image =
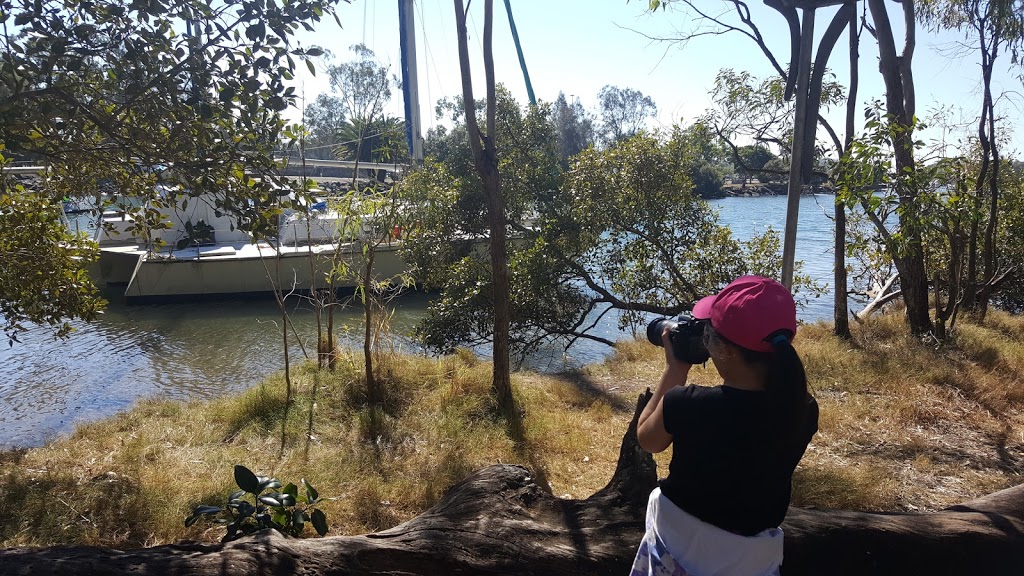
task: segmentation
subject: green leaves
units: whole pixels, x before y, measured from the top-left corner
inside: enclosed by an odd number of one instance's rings
[[[704,125],[677,127],[668,134],[639,134],[603,150],[587,149],[576,155],[564,173],[560,169],[555,131],[547,107],[522,108],[499,87],[497,109],[499,170],[512,236],[509,257],[512,309],[511,339],[514,352],[522,354],[545,343],[567,344],[580,337],[604,341],[588,331],[595,317],[613,310],[628,328],[644,321],[647,313],[674,314],[706,294],[713,293],[735,277],[750,271],[775,276],[781,267],[777,235],[766,234],[749,243],[739,243],[695,191],[695,179],[720,188],[720,176],[714,170],[720,152],[714,132]],[[468,148],[464,124],[458,123],[449,131],[439,133],[430,141],[424,169],[406,176],[401,187],[405,200],[415,211],[404,257],[424,272],[420,282],[443,291],[417,330],[425,345],[436,351],[489,342],[493,323],[490,267],[486,252],[475,249],[486,235],[486,205]]]
[[[321,509],[316,509],[312,514],[311,518],[314,528],[319,536],[323,536],[328,532],[329,528],[327,524],[326,516]]]
[[[255,474],[243,465],[234,465],[234,478],[237,485],[245,491],[252,494],[259,494],[261,491],[259,487],[260,483]]]
[[[222,508],[216,506],[200,505],[195,508],[190,516],[185,519],[185,526],[188,527],[192,525],[204,516],[208,516],[213,515],[222,511]]]
[[[326,515],[315,505],[322,500],[315,489],[303,478],[306,490],[304,507],[298,504],[298,487],[292,483],[285,484],[281,492],[272,492],[282,487],[282,483],[275,478],[259,476],[243,465],[234,465],[234,479],[241,489],[229,495],[226,507],[203,505],[197,506],[185,520],[186,527],[192,526],[202,518],[213,519],[225,525],[226,531],[222,541],[230,541],[263,529],[272,528],[288,536],[301,536],[307,523],[311,523],[318,535],[322,536],[329,531]]]
[[[301,480],[304,485],[306,490],[306,499],[307,503],[311,504],[315,504],[319,499],[319,495],[316,489],[304,479]]]
[[[246,38],[253,42],[258,42],[263,40],[266,36],[266,27],[262,22],[258,22],[255,24],[247,27],[245,32]]]
[[[67,229],[61,218],[61,206],[53,201],[53,193],[40,184],[37,189],[29,190],[11,180],[9,175],[0,175],[8,191],[0,196],[0,323],[10,346],[18,341],[18,335],[30,323],[49,327],[56,337],[65,337],[73,331],[66,318],[95,319],[106,303],[87,276],[87,266],[98,258],[97,246],[90,240]],[[0,164],[5,160],[0,154]]]
[[[14,26],[0,38],[0,52],[8,56],[0,63],[0,137],[10,155],[20,159],[47,158],[47,179],[33,182],[18,200],[40,207],[56,198],[100,197],[101,184],[119,194],[108,202],[122,205],[135,223],[134,233],[146,247],[161,249],[161,213],[141,207],[163,200],[173,207],[178,196],[208,192],[216,198],[216,206],[246,230],[264,236],[273,230],[272,192],[294,186],[281,176],[273,157],[284,121],[281,112],[296,102],[296,93],[284,84],[294,73],[291,55],[300,53],[292,34],[333,12],[338,0],[307,0],[210,3],[205,0],[144,2],[39,0],[10,6],[1,12]],[[87,277],[76,274],[94,257],[83,241],[63,237],[57,228],[21,235],[13,212],[0,226],[0,309],[12,343],[16,333],[32,323],[52,326],[59,336],[71,331],[64,318],[90,318],[102,306]],[[22,259],[48,266],[54,275],[23,275]],[[12,197],[17,181],[4,173],[0,188]],[[60,211],[38,210],[57,225]]]

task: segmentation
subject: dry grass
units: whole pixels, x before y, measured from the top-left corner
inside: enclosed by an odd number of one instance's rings
[[[1024,390],[1020,369],[1024,368],[1024,319],[992,312],[984,325],[959,322],[954,339],[940,347],[908,338],[900,315],[881,316],[858,328],[851,342],[833,337],[826,325],[803,327],[798,345],[821,408],[820,430],[796,474],[794,504],[870,510],[933,510],[1019,483],[1024,465],[1024,418],[1021,413]]]
[[[627,341],[606,362],[563,375],[516,374],[512,380],[523,417],[510,422],[498,416],[489,398],[490,366],[464,351],[441,360],[395,355],[380,364],[385,393],[380,407],[368,408],[357,356],[342,352],[334,374],[303,366],[293,370],[294,403],[285,406],[283,377],[276,376],[238,396],[205,403],[141,402],[132,411],[79,428],[72,436],[37,449],[0,454],[5,495],[0,501],[0,546],[76,543],[122,546],[151,545],[185,539],[217,540],[223,531],[201,523],[186,530],[182,520],[194,504],[219,502],[232,490],[231,469],[236,462],[287,482],[307,478],[323,495],[336,498],[323,504],[334,533],[362,533],[392,526],[432,506],[446,489],[476,468],[499,462],[524,464],[557,495],[582,499],[605,485],[614,469],[619,445],[639,393],[658,382],[663,351],[642,341]],[[950,343],[937,348],[906,337],[900,316],[882,316],[856,328],[852,342],[836,339],[825,325],[803,326],[797,343],[821,407],[820,429],[795,476],[794,505],[872,510],[934,510],[1021,482],[1024,453],[1024,320],[995,312],[983,325],[962,322]],[[711,365],[694,369],[692,381],[715,384]],[[664,471],[669,454],[657,457]]]

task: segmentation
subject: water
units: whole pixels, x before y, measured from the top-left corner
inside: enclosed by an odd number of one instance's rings
[[[833,318],[833,297],[834,227],[834,195],[802,195],[799,209],[798,230],[795,259],[803,264],[796,272],[809,276],[813,282],[827,289],[826,293],[817,298],[805,293],[796,295],[803,303],[797,314],[802,320],[809,321]],[[713,205],[719,209],[721,222],[729,225],[737,239],[747,239],[772,227],[781,237],[784,233],[787,198],[778,196],[747,198],[729,198],[713,201]]]
[[[180,399],[212,398],[245,389],[283,366],[281,318],[273,299],[126,306],[113,297],[104,316],[92,323],[75,323],[77,330],[68,340],[55,342],[47,331],[30,331],[12,348],[0,348],[0,448],[38,445],[73,428],[75,424],[108,416],[132,405],[138,398],[156,396]],[[801,202],[797,258],[804,261],[803,271],[822,284],[832,283],[832,224],[824,212],[831,212],[832,196],[805,196]],[[720,210],[722,221],[732,227],[737,238],[747,238],[771,226],[781,233],[785,222],[785,197],[728,198],[713,202]],[[566,354],[557,344],[542,350],[527,362],[528,368],[551,371],[602,360],[610,350],[606,345],[582,340]],[[404,351],[417,351],[413,342],[400,336],[408,334],[427,308],[427,296],[412,294],[400,298],[391,328]],[[803,320],[831,319],[831,295],[808,301],[799,312]],[[309,308],[292,307],[290,311],[298,333],[304,337],[315,337],[315,318]],[[611,314],[598,325],[594,334],[614,340],[623,337]],[[336,313],[336,323],[359,327],[362,309],[349,308]],[[341,344],[360,345],[359,334],[340,334]],[[292,358],[302,357],[301,349],[291,346]]]

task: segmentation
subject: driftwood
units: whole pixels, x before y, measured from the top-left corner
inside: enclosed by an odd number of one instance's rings
[[[557,499],[534,482],[528,469],[502,464],[481,469],[450,489],[438,504],[418,517],[389,530],[365,536],[289,539],[270,531],[227,544],[180,544],[125,551],[93,547],[0,550],[0,575],[96,574],[147,574],[166,576],[185,574],[300,574],[319,575],[561,574],[570,575],[627,574],[643,530],[647,496],[656,484],[655,461],[638,447],[635,440],[636,419],[650,395],[641,395],[633,420],[623,439],[617,468],[608,486],[583,501]],[[786,533],[784,575],[939,574],[1024,574],[1024,488],[1024,484],[936,513],[879,514],[828,510],[791,509],[783,527]]]
[[[876,311],[886,304],[902,296],[902,290],[890,291],[898,278],[898,274],[893,274],[889,278],[883,285],[875,287],[868,295],[874,292],[872,300],[861,311],[854,314],[853,317],[857,322],[862,323]]]

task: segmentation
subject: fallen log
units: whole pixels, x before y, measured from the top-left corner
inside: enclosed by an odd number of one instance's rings
[[[176,544],[136,550],[73,546],[0,551],[0,575],[97,574],[207,575],[240,574],[259,576],[282,574],[334,575],[541,574],[572,575],[627,574],[643,531],[647,496],[656,484],[656,466],[651,456],[640,449],[635,440],[636,421],[650,394],[639,397],[634,417],[622,441],[617,469],[606,487],[585,500],[559,500],[532,480],[531,471],[519,466],[500,465],[483,468],[451,488],[437,505],[406,523],[376,534],[293,540],[270,530],[227,544]],[[919,574],[1024,574],[1024,489],[1022,485],[934,513],[885,514],[792,508],[783,527],[786,533],[784,575]]]

